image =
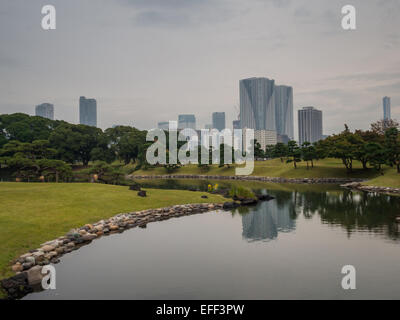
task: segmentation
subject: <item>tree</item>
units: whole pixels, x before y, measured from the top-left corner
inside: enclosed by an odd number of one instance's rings
[[[59,160],[43,159],[41,159],[36,162],[38,170],[38,175],[46,177],[52,176],[54,175],[56,183],[58,183],[60,178],[65,179],[71,177],[72,173],[71,167],[63,161]]]
[[[273,155],[276,157],[280,158],[280,159],[283,164],[284,159],[288,154],[288,147],[286,144],[282,143],[277,143],[275,146]]]
[[[388,119],[383,119],[371,124],[371,131],[379,135],[384,136],[386,131],[387,130],[393,128],[399,129],[399,124],[396,120]]]
[[[393,165],[397,167],[397,172],[400,173],[400,139],[399,132],[397,128],[391,128],[385,131],[385,152],[387,159],[388,164],[392,166],[394,166]]]
[[[63,124],[55,129],[50,136],[50,142],[57,151],[57,155],[58,159],[71,163],[81,161],[86,167],[91,159],[92,161],[92,152],[94,148],[99,147],[100,140],[102,135],[102,130],[91,126],[81,125]]]
[[[99,181],[106,183],[110,183],[117,184],[119,181],[124,175],[124,174],[119,167],[116,167],[109,164],[103,161],[96,161],[93,166],[89,169],[89,174],[96,174],[98,178]]]
[[[288,150],[287,154],[289,158],[287,161],[287,163],[293,162],[295,170],[297,167],[297,162],[301,162],[301,151],[298,145],[297,146],[297,142],[292,140],[288,142]]]
[[[381,144],[374,142],[370,142],[365,145],[365,151],[367,159],[371,166],[372,166],[377,170],[383,174],[381,169],[382,165],[386,163],[386,157],[385,150],[382,146]]]
[[[317,155],[315,146],[308,142],[304,142],[301,147],[301,156],[303,160],[304,161],[305,161],[307,165],[307,169],[309,169],[309,162],[311,162],[311,166],[313,169],[314,165],[313,160],[317,158]]]

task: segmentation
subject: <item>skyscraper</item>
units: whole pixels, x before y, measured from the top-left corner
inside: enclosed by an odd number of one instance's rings
[[[234,120],[232,124],[233,124],[233,129],[241,129],[241,125],[240,122],[241,124],[240,120]]]
[[[390,120],[391,118],[391,101],[390,97],[387,97],[387,96],[383,98],[383,115],[384,115],[383,119],[386,120]]]
[[[293,111],[293,91],[292,87],[281,85],[283,86],[275,86],[274,95],[275,93],[275,108],[276,130],[279,135],[280,135],[289,137],[290,141],[294,139],[294,134]]]
[[[97,103],[95,99],[86,99],[85,97],[81,96],[79,102],[80,124],[88,125],[97,127]]]
[[[225,116],[225,112],[214,112],[212,115],[212,125],[213,129],[216,129],[220,131],[224,130],[226,127]]]
[[[196,130],[196,119],[194,115],[192,114],[187,114],[185,115],[179,115],[178,118],[178,129],[182,129],[189,128],[195,130]]]
[[[158,129],[164,130],[168,131],[169,129],[169,123],[168,121],[164,121],[162,122],[158,122]]]
[[[240,80],[240,110],[241,128],[247,128],[257,130],[276,130],[275,117],[275,100],[274,93],[275,81],[264,78],[251,78]]]
[[[318,110],[313,107],[305,107],[301,110],[298,110],[298,116],[299,138],[299,143],[300,145],[306,142],[314,143],[323,139],[322,111]]]
[[[35,115],[38,116],[52,120],[54,120],[54,105],[49,103],[42,103],[44,104],[37,105],[35,108]]]

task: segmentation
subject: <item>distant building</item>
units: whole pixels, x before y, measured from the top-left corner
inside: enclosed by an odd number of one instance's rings
[[[206,124],[205,127],[206,130],[211,130],[213,127],[213,125],[211,124]]]
[[[286,135],[289,139],[294,140],[294,133],[293,110],[293,88],[288,86],[275,86],[274,92],[275,96],[274,98],[275,102],[275,112],[276,126],[276,130],[279,135]]]
[[[212,125],[213,129],[216,129],[220,131],[224,130],[226,127],[225,116],[225,112],[214,112],[212,115]]]
[[[254,137],[260,145],[262,150],[265,150],[267,145],[276,145],[277,143],[277,135],[276,131],[266,130],[256,130],[254,133]]]
[[[167,131],[169,130],[169,123],[168,121],[164,121],[162,122],[158,122],[158,129],[164,130]]]
[[[390,97],[384,97],[383,100],[383,115],[384,115],[383,119],[386,120],[390,120],[391,118],[391,101]]]
[[[257,130],[269,130],[276,131],[275,116],[275,95],[274,93],[275,81],[264,78],[251,78],[240,80],[240,109],[241,129],[245,128]]]
[[[54,120],[54,105],[49,103],[42,103],[44,104],[37,105],[35,108],[35,115],[38,116],[52,120]]]
[[[95,99],[86,99],[85,97],[81,96],[79,102],[79,104],[80,124],[97,127],[97,103]]]
[[[185,115],[179,115],[178,118],[178,129],[182,129],[189,128],[195,130],[196,130],[196,119],[194,115],[192,114],[187,114]]]
[[[233,129],[241,129],[241,125],[240,120],[234,120],[233,123]]]
[[[322,111],[318,110],[313,107],[305,107],[298,111],[298,118],[299,140],[299,144],[301,145],[305,142],[313,143],[319,141],[323,139],[323,128],[322,115]]]
[[[293,139],[291,139],[286,135],[282,135],[278,134],[277,137],[277,143],[281,143],[288,144],[289,141],[291,140]]]

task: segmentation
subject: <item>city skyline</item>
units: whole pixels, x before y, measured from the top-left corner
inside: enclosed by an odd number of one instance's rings
[[[392,119],[400,119],[400,78],[399,37],[396,32],[400,27],[397,17],[400,11],[399,3],[395,1],[354,1],[358,14],[358,26],[355,32],[344,32],[340,26],[342,1],[334,0],[322,4],[318,1],[250,1],[245,3],[235,0],[211,4],[210,1],[179,1],[166,7],[161,1],[152,0],[146,1],[104,0],[84,2],[53,0],[59,21],[56,31],[43,31],[40,26],[40,7],[34,1],[6,0],[2,3],[0,26],[0,40],[8,45],[0,48],[1,94],[0,113],[22,112],[33,115],[32,101],[51,101],[56,107],[56,118],[73,123],[79,123],[79,116],[71,111],[82,91],[98,100],[98,126],[104,129],[116,123],[133,125],[141,129],[152,128],[157,121],[188,112],[195,112],[199,128],[209,122],[210,114],[215,110],[226,112],[228,124],[237,118],[233,107],[239,103],[237,84],[238,79],[265,75],[291,85],[295,89],[294,110],[312,104],[324,112],[326,135],[343,130],[342,114],[346,113],[346,121],[350,128],[368,129],[370,123],[382,118],[382,96],[392,97]],[[294,112],[295,135],[297,139],[297,112]]]

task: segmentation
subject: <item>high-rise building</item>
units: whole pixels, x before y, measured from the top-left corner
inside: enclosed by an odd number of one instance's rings
[[[178,129],[182,129],[189,128],[195,130],[196,130],[196,119],[194,115],[192,114],[187,114],[185,115],[179,115],[178,118]]]
[[[305,107],[298,111],[298,118],[299,140],[299,144],[301,145],[305,142],[313,143],[319,141],[323,139],[323,128],[322,115],[322,111],[318,110],[313,107]]]
[[[212,115],[212,123],[213,129],[216,129],[220,131],[224,130],[226,127],[225,116],[225,112],[214,112]]]
[[[49,103],[42,103],[44,104],[37,105],[35,108],[35,115],[38,116],[52,120],[54,120],[54,105]]]
[[[233,129],[241,129],[241,125],[240,120],[234,120],[233,123]]]
[[[275,102],[275,112],[276,126],[276,130],[279,135],[287,135],[291,141],[294,137],[293,109],[293,91],[292,87],[286,86],[275,86],[274,92],[275,96],[274,98]]]
[[[240,112],[241,128],[245,128],[257,130],[276,130],[275,117],[275,97],[274,93],[275,81],[264,78],[251,78],[240,80]]]
[[[390,120],[391,118],[391,101],[390,97],[387,97],[387,96],[383,98],[383,115],[384,115],[383,119],[386,120]]]
[[[272,145],[276,145],[277,143],[277,135],[276,131],[264,130],[256,130],[254,133],[254,137],[260,145],[262,150],[266,150],[266,146]]]
[[[158,122],[158,129],[164,130],[168,131],[169,129],[169,123],[168,121],[164,121],[162,122]]]
[[[81,124],[98,127],[97,126],[97,103],[95,99],[86,99],[85,97],[81,96],[79,101],[79,105],[80,123]]]

